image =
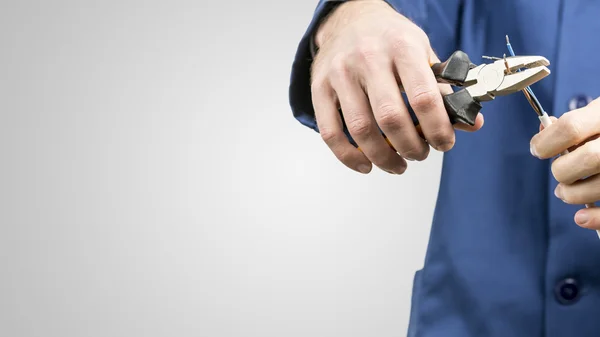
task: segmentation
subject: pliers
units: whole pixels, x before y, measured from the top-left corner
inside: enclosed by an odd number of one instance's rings
[[[515,56],[498,58],[492,63],[486,63],[478,65],[473,64],[465,52],[457,50],[444,62],[430,65],[438,82],[460,87],[461,89],[443,97],[444,104],[452,123],[463,123],[474,126],[476,117],[482,108],[481,102],[493,100],[497,96],[505,96],[520,91],[544,78],[549,75],[551,71],[546,67],[551,63],[543,56]]]

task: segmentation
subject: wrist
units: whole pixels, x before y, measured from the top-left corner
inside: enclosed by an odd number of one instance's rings
[[[330,10],[330,11],[321,21],[313,37],[314,45],[316,49],[320,48],[325,40],[328,39],[331,34],[332,27],[340,15],[344,15],[342,11],[346,11],[345,7],[352,1],[344,1],[346,2],[341,2],[336,6]]]
[[[313,41],[315,49],[319,48],[334,34],[336,30],[355,20],[359,17],[363,15],[383,8],[388,10],[392,8],[385,0],[348,0],[341,3],[331,10],[331,11],[322,21],[314,36]]]

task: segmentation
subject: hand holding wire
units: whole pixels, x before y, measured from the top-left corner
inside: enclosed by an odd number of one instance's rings
[[[531,153],[538,158],[545,159],[560,155],[552,164],[552,172],[555,178],[559,183],[555,191],[556,196],[566,203],[571,204],[586,204],[587,209],[578,211],[575,216],[575,221],[579,226],[590,229],[596,229],[600,238],[600,208],[596,208],[595,201],[600,200],[600,165],[593,165],[594,161],[600,161],[600,140],[594,139],[600,132],[600,123],[592,121],[599,115],[586,110],[597,109],[598,102],[594,106],[574,111],[562,116],[560,120],[553,122],[553,118],[546,116],[540,117],[544,130],[532,138]],[[580,129],[576,125],[587,125]],[[557,124],[557,126],[550,128],[551,124]]]
[[[594,176],[600,172],[600,162],[596,165],[598,172],[587,170],[583,164],[586,160],[582,157],[600,158],[600,150],[596,154],[593,149],[600,148],[600,141],[593,140],[586,143],[586,139],[598,137],[593,132],[600,134],[600,130],[590,130],[582,135],[572,123],[596,125],[600,128],[600,121],[575,121],[571,120],[563,123],[563,129],[572,130],[570,137],[569,132],[559,131],[557,135],[551,134],[545,134],[547,140],[553,140],[554,149],[559,148],[566,148],[558,153],[561,157],[552,164],[552,170],[555,177],[560,183],[554,193],[566,203],[579,203],[576,201],[583,201],[588,209],[593,208],[592,212],[581,210],[575,215],[575,222],[582,227],[591,228],[596,228],[596,233],[600,239],[600,208],[596,208],[595,203],[587,201],[600,199],[600,195],[594,196],[594,191],[600,190],[600,176]],[[530,87],[522,89],[526,98],[536,113],[542,125],[545,129],[552,125],[553,121],[546,112]],[[568,190],[580,191],[576,195],[567,198],[564,194],[562,184],[566,184],[570,187],[577,186]],[[532,141],[531,151],[534,156],[540,157],[536,148],[535,143],[543,142],[537,134]],[[507,35],[506,38],[507,47],[511,56],[516,56]],[[580,119],[598,119],[596,114],[586,114],[585,111]],[[576,156],[568,156],[570,147],[575,147],[578,152]],[[587,151],[577,150],[582,146],[587,147]],[[556,141],[561,135],[563,140],[562,144]],[[554,155],[549,151],[546,156]],[[575,113],[580,115],[581,111]],[[584,179],[592,176],[596,177]]]

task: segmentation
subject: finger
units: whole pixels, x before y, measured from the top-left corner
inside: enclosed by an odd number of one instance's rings
[[[591,208],[582,209],[577,212],[574,217],[576,224],[584,228],[591,229],[600,230],[600,207],[595,207]]]
[[[595,101],[583,108],[571,111],[563,115],[555,122],[533,137],[531,141],[531,149],[534,156],[544,159],[553,157],[593,136],[597,135],[600,128],[600,112],[596,111],[598,107],[598,103],[594,104]]]
[[[551,122],[550,124],[556,123],[555,122],[559,119],[553,116],[549,116],[549,118]],[[539,128],[539,132],[540,132],[546,128],[543,124],[540,124]],[[576,145],[569,148],[568,151],[573,151],[579,146],[577,145]],[[533,148],[532,150],[532,155],[533,153]],[[562,156],[562,151],[561,154]]]
[[[549,116],[549,118],[553,124],[555,122],[558,120],[557,118],[553,116]],[[543,124],[540,123],[539,130],[540,133],[545,128]]]
[[[430,55],[423,49],[406,46],[406,50],[396,52],[395,62],[401,81],[409,101],[422,128],[424,136],[433,147],[440,151],[448,151],[454,146],[455,140],[455,134],[447,112],[444,106],[438,84],[431,69],[430,62]]]
[[[322,84],[313,84],[312,89],[312,96],[316,119],[320,135],[324,141],[338,159],[345,165],[351,169],[366,174],[370,172],[372,168],[372,164],[363,153],[352,145],[343,131],[343,124],[338,110],[334,92],[327,82]]]
[[[422,160],[426,159],[429,153],[429,146],[421,137],[418,133],[411,117],[403,101],[394,72],[393,64],[382,62],[370,65],[364,77],[366,78],[366,88],[372,109],[377,123],[392,145],[401,156],[409,160]]]
[[[571,152],[575,150],[581,146],[581,142],[580,144],[574,145],[568,148],[568,151]],[[554,123],[559,119],[553,116],[549,116],[549,118],[551,121],[551,123]],[[596,139],[600,137],[600,135],[596,135],[587,139],[586,141],[588,141]],[[543,124],[540,124],[539,130],[540,132],[546,128]]]
[[[454,124],[454,129],[463,131],[468,132],[474,132],[479,130],[483,127],[484,123],[484,116],[480,113],[479,113],[476,118],[475,123],[473,126],[466,124],[462,123],[458,123]]]
[[[551,166],[552,172],[556,180],[562,183],[571,184],[577,181],[600,173],[600,139],[588,142],[571,152],[556,159]]]
[[[367,157],[371,162],[385,171],[400,174],[404,173],[407,167],[406,161],[397,154],[389,145],[385,140],[375,121],[369,102],[366,95],[356,79],[350,76],[348,71],[342,67],[336,67],[335,75],[332,78],[332,86],[336,93],[339,100],[347,127],[350,134]]]
[[[580,205],[582,204],[593,203],[600,200],[600,175],[596,175],[589,178],[570,184],[566,184],[560,183],[555,189],[555,196],[568,204]]]

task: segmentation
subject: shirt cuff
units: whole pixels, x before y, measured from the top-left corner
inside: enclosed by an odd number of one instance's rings
[[[289,90],[289,100],[293,115],[300,123],[318,132],[312,101],[310,76],[313,59],[317,51],[316,45],[314,43],[314,37],[323,19],[327,17],[336,7],[346,1],[331,1],[321,0],[315,10],[313,18],[305,32],[298,46],[292,67]]]

